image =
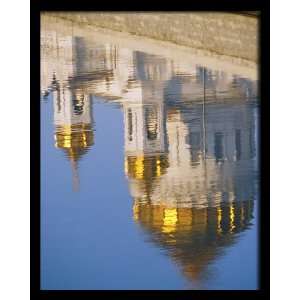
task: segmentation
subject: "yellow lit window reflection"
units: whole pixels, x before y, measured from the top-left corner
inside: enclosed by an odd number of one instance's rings
[[[164,233],[170,233],[175,231],[176,229],[176,225],[178,218],[177,213],[177,209],[175,208],[171,209],[165,209],[164,214],[163,224],[163,228],[162,228]]]

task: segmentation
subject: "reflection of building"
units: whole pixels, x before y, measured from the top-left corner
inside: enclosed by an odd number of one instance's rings
[[[161,247],[180,265],[183,271],[189,279],[197,279],[206,265],[217,257],[222,247],[232,245],[237,233],[247,228],[252,218],[253,202],[255,195],[255,173],[258,169],[257,156],[257,108],[247,101],[258,96],[255,82],[216,70],[208,70],[198,65],[169,59],[107,44],[102,45],[98,40],[89,40],[79,37],[61,36],[52,32],[44,37],[45,44],[42,50],[42,89],[53,92],[55,133],[55,146],[64,150],[76,172],[78,159],[94,144],[91,95],[117,103],[122,107],[124,117],[125,171],[128,178],[131,196],[134,200],[134,218],[150,235],[153,241]]]

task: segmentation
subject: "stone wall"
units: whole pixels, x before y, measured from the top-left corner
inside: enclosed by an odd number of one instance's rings
[[[222,55],[226,55],[249,60],[253,62],[258,62],[258,18],[230,13],[221,13],[217,12],[203,13],[111,13],[90,12],[88,13],[55,12],[50,14],[74,21],[86,23],[118,31],[128,32],[134,34],[171,42],[181,45],[201,49],[209,50]]]

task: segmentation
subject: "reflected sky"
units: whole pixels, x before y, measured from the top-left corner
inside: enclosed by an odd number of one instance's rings
[[[41,216],[41,289],[257,289],[257,249],[257,209],[259,193],[259,162],[258,139],[259,120],[258,83],[256,79],[211,66],[180,56],[159,55],[159,48],[142,50],[128,38],[108,37],[97,29],[89,30],[56,18],[43,17],[41,31],[41,169],[42,173]]]

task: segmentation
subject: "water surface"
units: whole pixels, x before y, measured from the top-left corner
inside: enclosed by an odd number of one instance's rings
[[[41,207],[41,289],[258,289],[258,238],[259,164],[259,103],[256,80],[230,71],[189,60],[183,56],[178,58],[166,55],[164,50],[141,50],[138,43],[131,43],[130,38],[118,42],[113,36],[104,38],[100,32],[81,29],[72,24],[54,18],[49,24],[42,23],[41,36]]]

